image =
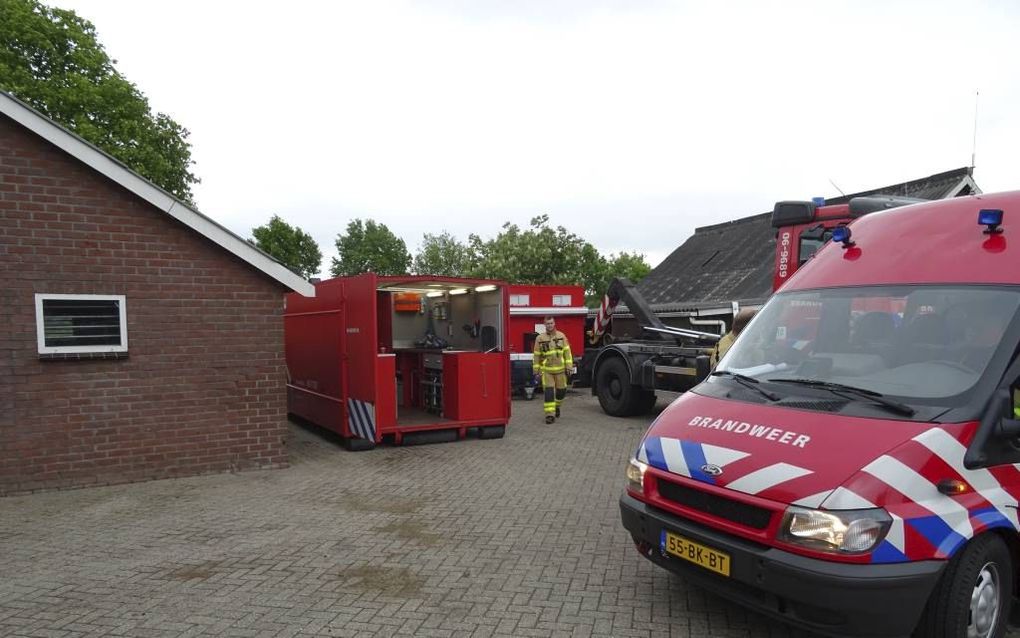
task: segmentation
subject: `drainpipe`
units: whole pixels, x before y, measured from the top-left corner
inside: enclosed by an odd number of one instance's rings
[[[699,326],[714,326],[718,327],[718,334],[723,335],[727,332],[726,324],[723,320],[717,319],[698,319],[692,316],[693,317],[689,317],[689,321],[692,325]]]

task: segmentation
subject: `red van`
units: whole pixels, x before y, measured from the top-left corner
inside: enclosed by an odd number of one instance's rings
[[[707,380],[676,400],[651,424],[628,466],[628,487],[621,499],[622,518],[640,553],[654,563],[759,611],[828,635],[994,637],[1005,634],[1020,565],[1018,498],[1020,494],[1020,421],[1015,420],[1013,393],[1020,377],[1020,236],[1012,237],[1010,219],[1020,220],[1020,191],[922,203],[871,214],[835,231],[831,240],[766,303]]]

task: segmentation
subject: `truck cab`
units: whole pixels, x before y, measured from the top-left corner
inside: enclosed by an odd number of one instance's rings
[[[824,198],[817,197],[810,201],[782,201],[775,204],[770,222],[776,230],[776,243],[775,266],[773,273],[773,290],[777,290],[826,243],[830,240],[835,229],[867,214],[924,201],[916,198],[878,195],[855,197],[845,204],[826,204]]]
[[[801,225],[819,225],[830,237],[808,262],[798,261],[804,244],[790,244],[791,272],[706,380],[674,401],[649,427],[628,466],[628,486],[620,501],[622,520],[642,557],[762,612],[828,635],[906,636],[1002,636],[1006,630],[1020,564],[1018,501],[1020,494],[1020,421],[1015,420],[1013,395],[1020,381],[1020,243],[1010,244],[1020,216],[1020,191],[898,206],[831,226],[816,216]]]

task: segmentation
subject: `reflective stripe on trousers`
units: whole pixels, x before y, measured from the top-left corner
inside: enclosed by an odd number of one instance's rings
[[[542,375],[542,381],[544,396],[544,411],[547,415],[554,414],[557,407],[561,405],[566,395],[566,384],[567,380],[565,372],[561,371],[557,372],[544,371]]]

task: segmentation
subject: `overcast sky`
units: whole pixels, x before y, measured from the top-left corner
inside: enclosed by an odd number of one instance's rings
[[[523,225],[542,212],[606,252],[639,251],[655,265],[700,226],[769,210],[775,200],[838,195],[831,181],[848,194],[969,165],[974,131],[975,91],[979,90],[975,181],[985,191],[1018,188],[1016,151],[1020,146],[1020,2],[730,2],[475,0],[321,2],[48,0],[90,19],[119,70],[148,96],[154,108],[167,113],[191,131],[198,208],[244,237],[275,213],[313,234],[329,260],[336,234],[355,216],[385,222],[414,252],[424,232],[493,235],[506,220]]]

